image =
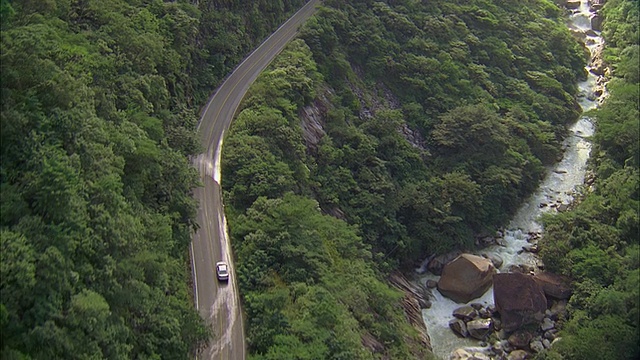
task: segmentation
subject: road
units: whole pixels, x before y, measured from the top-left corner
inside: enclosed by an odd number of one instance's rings
[[[200,173],[203,186],[195,190],[194,195],[199,202],[197,218],[199,229],[194,235],[190,250],[193,267],[195,304],[200,314],[213,329],[213,337],[207,347],[198,354],[197,359],[246,359],[246,345],[239,296],[222,203],[220,164],[222,140],[245,93],[258,76],[296,34],[299,28],[315,11],[320,0],[310,0],[239,65],[211,97],[202,114],[198,130],[205,152],[197,157],[194,162]],[[231,269],[230,279],[227,284],[219,283],[216,278],[215,265],[217,261],[227,261]]]

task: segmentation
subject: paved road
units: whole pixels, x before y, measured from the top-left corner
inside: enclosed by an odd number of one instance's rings
[[[204,187],[196,189],[195,196],[200,205],[197,218],[200,229],[194,234],[191,249],[194,278],[194,289],[196,306],[201,315],[213,328],[213,338],[206,348],[198,355],[197,359],[245,359],[246,345],[244,334],[242,314],[233,263],[233,259],[228,239],[221,197],[220,178],[220,158],[223,135],[227,131],[239,104],[249,87],[264,69],[296,34],[300,25],[314,13],[320,0],[311,0],[295,14],[242,62],[218,89],[205,108],[198,127],[202,143],[206,151],[195,160],[195,164],[199,169]],[[231,269],[230,281],[227,285],[216,281],[215,263],[220,260],[229,262]]]

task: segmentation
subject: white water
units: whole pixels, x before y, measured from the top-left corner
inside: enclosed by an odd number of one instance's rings
[[[593,134],[594,127],[590,119],[583,116],[570,128],[570,134],[565,140],[562,147],[566,148],[563,159],[557,164],[550,168],[538,191],[529,198],[516,213],[504,233],[504,246],[497,245],[483,249],[478,253],[494,253],[504,260],[501,270],[506,272],[510,265],[525,264],[535,266],[536,260],[532,254],[520,251],[522,247],[529,244],[527,240],[529,232],[542,232],[542,226],[536,221],[542,213],[554,211],[559,204],[569,204],[573,199],[574,191],[584,183],[587,161],[589,157],[591,146],[587,138]],[[448,359],[451,352],[458,348],[479,348],[478,340],[458,338],[449,328],[448,324],[454,310],[463,305],[444,297],[434,288],[431,308],[423,310],[423,317],[430,336],[434,354],[444,359]],[[591,95],[598,79],[593,74],[589,73],[588,79],[578,85],[582,94],[579,101],[583,111],[594,109],[600,101]],[[583,0],[580,9],[570,17],[569,27],[585,32],[590,29],[590,11],[586,0]],[[481,297],[470,301],[469,303],[493,304],[493,289],[491,288]],[[587,36],[588,47],[592,54],[597,46],[602,46],[602,39],[598,36]],[[439,276],[428,274],[419,279],[423,283],[429,279],[438,280]],[[549,205],[541,207],[543,203]]]

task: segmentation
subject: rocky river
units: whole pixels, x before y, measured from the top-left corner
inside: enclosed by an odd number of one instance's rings
[[[499,275],[493,275],[494,281],[478,288],[483,294],[473,299],[458,295],[458,303],[442,295],[441,291],[447,293],[448,285],[441,281],[442,266],[458,254],[453,254],[447,259],[428,259],[419,270],[419,284],[432,288],[431,307],[423,310],[422,315],[428,331],[434,353],[444,359],[469,359],[473,355],[478,359],[517,359],[551,346],[556,336],[555,322],[567,301],[560,299],[567,294],[557,294],[559,299],[545,304],[536,322],[537,330],[525,332],[513,331],[515,325],[507,323],[525,320],[515,318],[505,319],[503,308],[502,319],[493,316],[496,312],[494,301],[494,285],[497,292],[513,290],[504,288],[510,282],[515,282],[519,292],[513,296],[525,298],[533,304],[539,287],[523,285],[530,278],[529,273],[539,272],[544,267],[536,257],[537,241],[543,230],[537,220],[542,213],[566,210],[570,205],[577,189],[584,185],[587,172],[586,164],[589,157],[591,145],[588,139],[593,133],[594,125],[587,116],[583,116],[569,128],[570,134],[565,140],[563,146],[565,150],[562,160],[550,168],[538,191],[525,202],[513,217],[506,230],[501,231],[486,241],[495,243],[477,252],[478,257],[467,257],[457,268],[462,269],[468,266],[481,269],[473,276],[482,276],[482,266],[488,266]],[[607,70],[600,59],[604,40],[600,37],[601,21],[597,13],[602,4],[596,0],[582,1],[568,1],[563,5],[571,13],[568,27],[585,45],[591,53],[591,59],[587,67],[589,75],[587,80],[579,84],[580,92],[579,102],[584,112],[596,108],[606,94],[606,82]],[[492,265],[482,265],[482,260]],[[546,287],[543,296],[549,294]],[[427,271],[430,267],[435,273]],[[496,336],[489,337],[490,332]]]

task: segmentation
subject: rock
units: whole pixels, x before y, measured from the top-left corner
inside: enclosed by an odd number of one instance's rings
[[[535,244],[531,244],[533,245],[526,245],[522,247],[522,249],[528,252],[533,253],[538,253],[539,250],[537,245]]]
[[[491,332],[492,328],[492,323],[490,319],[478,319],[470,321],[466,324],[467,326],[467,330],[470,336],[479,340],[483,339]]]
[[[457,318],[462,320],[466,322],[474,319],[478,317],[478,313],[476,309],[471,306],[467,305],[467,306],[460,307],[454,310],[452,315]]]
[[[551,342],[547,339],[543,339],[542,341],[542,345],[543,345],[545,349],[547,349],[551,347]]]
[[[530,348],[533,352],[538,353],[539,353],[545,350],[544,346],[540,340],[533,340],[529,345]]]
[[[480,310],[485,306],[481,303],[471,303],[470,306],[474,308],[474,309],[479,311]]]
[[[486,308],[489,313],[493,315],[497,312],[496,311],[495,305],[491,304],[486,307]]]
[[[568,303],[564,300],[559,300],[561,301],[554,301],[550,309],[550,310],[552,314],[551,318],[554,320],[558,320],[560,318],[565,318],[567,313],[566,307]]]
[[[574,9],[578,9],[580,6],[581,1],[579,0],[570,0],[566,2],[565,7],[572,10]]]
[[[438,283],[438,290],[445,296],[459,303],[465,303],[484,294],[491,286],[493,276],[496,271],[490,260],[475,255],[467,254],[462,254],[443,268],[442,275]]]
[[[437,281],[430,279],[426,281],[426,284],[427,288],[432,289],[436,287],[437,287]]]
[[[510,335],[508,339],[508,343],[512,346],[517,349],[523,349],[527,347],[533,338],[533,336],[529,331],[519,330]]]
[[[555,209],[559,212],[564,212],[568,210],[569,209],[569,205],[567,204],[561,204]]]
[[[418,298],[418,303],[421,309],[427,309],[431,308],[432,304],[432,302],[423,298]]]
[[[554,332],[550,330],[544,333],[543,337],[545,340],[552,341],[554,340],[556,336],[555,337],[555,332]]]
[[[551,340],[551,347],[552,347],[563,338],[559,337],[556,337],[552,342]]]
[[[585,34],[586,35],[590,37],[594,37],[598,36],[597,32],[591,29],[590,29],[586,31]],[[594,43],[596,42],[592,40],[593,44]]]
[[[497,311],[500,312],[503,328],[508,331],[512,331],[526,324],[539,322],[543,319],[545,310],[547,309],[547,302],[544,293],[536,281],[531,276],[518,273],[501,273],[494,276],[494,298]]]
[[[480,317],[486,319],[491,318],[491,314],[492,315],[487,309],[483,308],[482,307],[479,311],[478,309],[478,313]]]
[[[507,360],[524,360],[529,359],[529,355],[526,351],[522,350],[514,350],[516,351],[512,351],[507,357]]]
[[[589,65],[589,71],[594,74],[598,76],[605,76],[606,72],[607,72],[606,68],[606,64],[604,62],[604,57],[603,52],[604,48],[601,44],[594,49],[592,58]]]
[[[503,264],[504,261],[503,260],[499,255],[492,253],[488,253],[486,254],[482,254],[482,256],[490,260],[495,268],[498,269],[500,269]]]
[[[464,349],[456,349],[450,354],[449,359],[452,360],[467,360],[471,359],[473,355],[469,352]]]
[[[457,335],[463,337],[468,337],[469,334],[467,328],[466,324],[460,319],[456,319],[449,320],[449,328]]]
[[[498,331],[502,330],[502,323],[500,319],[498,318],[492,318],[493,322],[493,324],[494,330]]]
[[[431,272],[436,275],[441,275],[443,270],[444,266],[459,256],[462,253],[458,250],[445,254],[437,256],[430,261],[427,266],[427,270]]]
[[[535,282],[541,287],[546,295],[552,298],[559,299],[567,299],[571,296],[572,292],[570,286],[570,280],[566,277],[549,272],[543,272],[535,275],[534,278]]]
[[[555,324],[552,320],[548,318],[544,318],[544,319],[540,327],[543,332],[550,330],[554,328],[555,328]]]
[[[592,30],[598,31],[602,31],[602,29],[603,17],[597,13],[593,15],[590,17],[591,25]]]

